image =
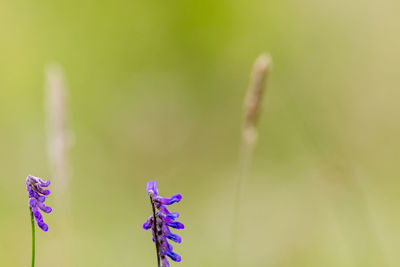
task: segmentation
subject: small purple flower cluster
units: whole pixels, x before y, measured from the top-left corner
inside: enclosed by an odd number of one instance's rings
[[[159,242],[156,244],[158,255],[157,255],[161,260],[161,267],[170,267],[169,262],[166,256],[167,256],[176,262],[181,262],[181,256],[174,252],[171,244],[166,240],[169,239],[177,243],[181,243],[182,240],[180,236],[171,232],[169,228],[170,227],[177,229],[184,229],[184,225],[180,222],[174,221],[179,217],[179,213],[173,212],[169,212],[166,206],[178,202],[182,199],[182,195],[177,194],[169,198],[158,196],[157,181],[151,181],[147,183],[147,193],[150,197],[155,214],[154,216],[150,216],[143,226],[144,230],[152,229],[153,237],[153,242]],[[154,217],[157,219],[154,223]],[[156,208],[156,212],[154,208]]]
[[[44,203],[47,197],[51,192],[49,189],[45,189],[42,187],[48,187],[50,184],[50,180],[44,181],[37,177],[31,176],[33,175],[28,175],[26,181],[27,189],[29,196],[29,204],[31,208],[33,214],[38,226],[44,231],[48,231],[48,225],[43,221],[43,217],[40,211],[41,210],[46,213],[50,213],[53,209],[50,207],[45,205]]]

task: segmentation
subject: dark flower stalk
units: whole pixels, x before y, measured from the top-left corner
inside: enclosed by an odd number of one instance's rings
[[[45,205],[44,203],[48,195],[52,192],[48,189],[43,188],[50,186],[50,180],[44,181],[37,177],[31,176],[33,175],[28,175],[26,180],[26,184],[29,197],[29,205],[31,218],[32,232],[32,267],[34,267],[35,263],[35,227],[34,218],[37,224],[43,231],[47,232],[49,227],[43,220],[43,217],[40,211],[41,210],[46,213],[50,213],[53,209],[50,207]]]
[[[159,249],[160,251],[159,244],[158,235],[154,235],[154,230],[153,231],[153,235],[155,239],[156,250],[157,256],[157,266],[160,267],[160,256]],[[152,191],[149,195],[152,208],[153,214],[153,218],[157,217],[156,216],[156,210],[155,205],[153,199],[153,193]],[[152,229],[155,229],[157,228],[156,221],[157,220],[153,220],[153,224]]]
[[[171,244],[166,240],[169,239],[177,243],[181,243],[182,240],[180,236],[171,232],[169,228],[170,227],[177,229],[184,229],[184,225],[181,223],[174,220],[179,217],[179,213],[173,212],[169,212],[166,206],[178,202],[182,199],[182,195],[177,194],[169,198],[158,196],[157,181],[151,181],[147,183],[147,193],[151,202],[153,213],[143,225],[144,230],[152,229],[153,238],[153,242],[155,242],[156,248],[158,267],[169,267],[170,265],[167,256],[174,261],[179,262],[181,261],[181,256],[174,252]]]

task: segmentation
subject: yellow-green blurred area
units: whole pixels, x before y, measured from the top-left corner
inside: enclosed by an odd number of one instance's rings
[[[29,174],[51,179],[53,193],[46,202],[55,210],[44,218],[51,228],[46,234],[37,228],[37,266],[77,267],[94,266],[156,266],[155,248],[150,233],[142,230],[142,224],[152,212],[145,189],[147,180],[157,179],[161,196],[182,193],[183,200],[169,209],[179,212],[186,229],[179,231],[184,241],[173,246],[184,260],[171,266],[235,266],[233,260],[240,266],[303,267],[400,266],[399,160],[400,142],[400,51],[400,2],[395,0],[337,1],[306,0],[256,1],[215,0],[191,1],[38,1],[0,1],[0,266],[30,266],[31,233],[25,177]],[[232,226],[239,147],[241,139],[242,105],[254,59],[263,51],[271,54],[273,65],[259,123],[257,143],[242,195],[238,254],[232,252]],[[69,154],[71,173],[66,194],[61,192],[59,177],[52,177],[47,154],[45,68],[54,61],[63,68],[68,89],[68,116],[74,142]]]

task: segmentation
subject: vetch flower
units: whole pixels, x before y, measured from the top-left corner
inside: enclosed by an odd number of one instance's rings
[[[38,226],[44,231],[48,231],[48,225],[43,221],[43,217],[40,211],[42,211],[45,213],[50,213],[53,209],[50,207],[45,205],[44,203],[48,195],[52,192],[48,189],[46,189],[50,184],[50,180],[44,181],[37,177],[31,176],[33,175],[28,175],[26,180],[26,184],[29,197],[29,205],[32,211],[34,217]]]
[[[167,257],[177,262],[181,262],[181,256],[174,252],[172,246],[168,241],[168,239],[177,243],[181,243],[182,239],[180,236],[170,231],[170,227],[177,229],[184,229],[184,225],[181,223],[174,220],[179,217],[179,213],[173,212],[169,212],[166,206],[178,202],[183,198],[179,193],[169,198],[158,196],[157,181],[151,181],[147,183],[147,193],[150,198],[153,211],[153,215],[149,217],[147,221],[143,224],[143,228],[146,230],[152,229],[153,241],[156,245],[158,265],[159,267],[161,261],[161,267],[169,267],[170,265]]]

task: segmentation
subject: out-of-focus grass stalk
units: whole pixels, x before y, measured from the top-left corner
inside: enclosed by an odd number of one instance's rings
[[[72,244],[70,240],[73,235],[71,231],[73,222],[71,220],[70,208],[72,192],[71,191],[71,170],[68,158],[73,139],[73,133],[68,126],[68,92],[64,73],[61,66],[57,64],[52,64],[45,69],[46,87],[46,114],[48,163],[54,180],[55,189],[60,199],[56,205],[58,210],[58,221],[56,230],[57,238],[52,245],[57,245],[61,254],[53,256],[60,258],[58,266],[63,267],[71,266],[70,259]]]
[[[68,152],[71,142],[71,133],[67,127],[67,90],[63,71],[60,65],[54,64],[46,68],[46,89],[47,97],[46,101],[47,141],[48,159],[51,170],[59,189],[62,193],[66,191],[70,178],[68,159]]]
[[[242,197],[242,190],[248,175],[250,165],[254,147],[257,140],[257,122],[260,114],[262,99],[265,89],[265,84],[271,63],[271,60],[269,56],[265,54],[261,54],[256,60],[254,64],[250,82],[244,104],[244,117],[242,139],[239,154],[236,190],[234,204],[233,232],[232,235],[232,249],[234,255],[238,255],[238,250],[240,218],[241,209],[240,208]],[[238,256],[234,256],[236,263],[238,259]]]

